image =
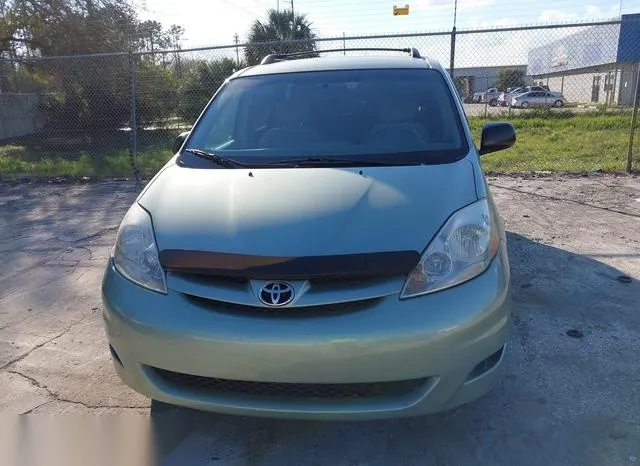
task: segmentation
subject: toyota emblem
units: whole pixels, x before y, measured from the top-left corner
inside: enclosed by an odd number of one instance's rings
[[[289,283],[283,282],[267,282],[261,289],[259,293],[259,298],[262,303],[268,306],[284,306],[292,302],[294,298],[294,289]]]

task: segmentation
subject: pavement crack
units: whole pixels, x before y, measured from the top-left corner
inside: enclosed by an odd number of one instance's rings
[[[636,218],[640,218],[640,215],[616,209],[600,206],[593,204],[578,201],[571,199],[567,199],[561,198],[554,196],[541,194],[518,189],[516,188],[500,185],[493,183],[488,183],[490,186],[532,196],[560,202],[571,203],[583,206],[611,212],[619,214]]]
[[[93,252],[90,247],[84,246],[77,246],[76,249],[81,249],[87,251],[89,257],[83,260],[91,260],[93,257]]]
[[[8,370],[7,373],[8,373],[20,376],[26,379],[33,385],[38,388],[45,390],[52,398],[57,398],[47,387],[43,385],[34,378],[15,370]]]
[[[29,414],[40,407],[53,402],[62,402],[82,406],[88,409],[137,409],[144,408],[143,406],[135,405],[95,405],[76,400],[73,400],[62,397],[45,385],[41,383],[36,379],[19,371],[13,370],[8,370],[7,373],[19,376],[25,379],[37,388],[44,390],[51,399],[21,414]]]
[[[44,402],[27,411],[21,414],[30,414],[34,411],[41,407],[54,402],[56,401],[53,399],[51,399]]]
[[[84,321],[84,320],[90,316],[85,316],[80,319],[74,322],[68,326],[61,332],[57,334],[51,338],[40,344],[36,345],[32,348],[26,353],[8,362],[0,367],[0,370],[3,370],[12,365],[23,360],[36,350],[52,342],[61,337],[69,331],[74,327]]]
[[[118,230],[119,226],[115,226],[107,227],[100,230],[95,233],[86,236],[71,240],[66,240],[58,238],[58,240],[67,243],[73,243],[75,244],[90,240],[101,236],[107,233],[113,232]]]

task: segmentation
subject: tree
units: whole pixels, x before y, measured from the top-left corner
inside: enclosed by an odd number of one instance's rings
[[[183,62],[184,75],[183,82],[179,92],[180,98],[180,103],[178,109],[179,116],[186,122],[193,123],[197,118],[213,95],[226,79],[239,68],[234,59],[228,58],[222,59],[213,61],[199,60],[188,62]]]
[[[305,14],[294,14],[291,10],[277,11],[272,9],[267,12],[267,22],[256,20],[250,28],[248,36],[248,44],[245,49],[245,58],[248,65],[258,64],[265,55],[299,52],[313,52],[317,50],[315,41],[317,37],[310,24]],[[312,56],[317,54],[309,54]]]
[[[508,69],[502,69],[498,74],[496,83],[496,87],[501,91],[506,92],[507,88],[519,87],[523,87],[525,84],[524,76],[524,72],[520,70]]]
[[[4,13],[0,22],[0,53],[7,55],[11,58],[18,58],[38,56],[121,51],[136,46],[138,21],[135,11],[127,0],[106,0],[81,2],[73,0],[11,0],[5,2]]]
[[[42,99],[47,118],[47,129],[53,131],[63,129],[93,133],[126,125],[130,117],[130,79],[129,60],[127,56],[102,57],[83,57],[38,61],[39,56],[78,55],[108,52],[156,52],[162,49],[177,49],[184,30],[177,25],[166,29],[156,21],[140,21],[130,0],[0,0],[0,57],[15,60],[16,65],[3,65],[6,72],[0,81],[0,86],[7,87],[16,92],[36,92],[54,97]],[[136,103],[138,108],[137,119],[139,123],[158,122],[175,113],[177,101],[177,84],[172,73],[175,57],[171,54],[144,54],[135,58],[137,81]]]
[[[137,120],[139,125],[150,124],[162,124],[167,117],[175,115],[177,105],[179,104],[178,89],[178,81],[172,71],[167,69],[163,66],[157,65],[151,60],[140,58],[136,64],[136,100]],[[127,109],[131,110],[128,104]]]
[[[463,100],[469,97],[471,93],[472,85],[472,78],[474,77],[468,76],[459,76],[454,78],[454,83],[459,95]]]

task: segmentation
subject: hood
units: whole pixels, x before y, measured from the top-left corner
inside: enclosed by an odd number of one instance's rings
[[[186,168],[175,165],[164,170],[137,200],[151,215],[159,250],[176,249],[261,256],[298,257],[393,251],[422,251],[452,212],[477,200],[472,163],[464,159],[455,163],[425,166],[353,168],[213,169]]]

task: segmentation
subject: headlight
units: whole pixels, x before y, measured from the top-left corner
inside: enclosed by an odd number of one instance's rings
[[[402,299],[413,297],[437,291],[454,286],[469,280],[484,272],[497,253],[499,244],[499,236],[495,220],[485,198],[456,212],[444,225],[426,249],[419,263],[406,279],[400,297]]]
[[[135,202],[130,208],[123,219],[118,231],[112,254],[115,267],[120,273],[135,283],[151,290],[163,293],[167,293],[165,274],[160,264],[151,221],[149,214]]]

